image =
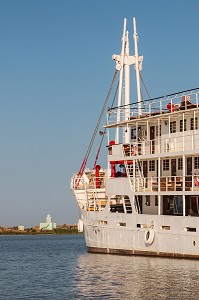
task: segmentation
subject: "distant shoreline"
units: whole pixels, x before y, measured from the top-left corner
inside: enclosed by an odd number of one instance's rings
[[[15,229],[8,229],[6,228],[2,230],[1,228],[0,233],[0,235],[42,235],[49,234],[47,235],[60,234],[79,234],[77,227],[72,227],[74,228],[59,228],[51,230],[45,230],[33,229],[35,228],[21,230]]]

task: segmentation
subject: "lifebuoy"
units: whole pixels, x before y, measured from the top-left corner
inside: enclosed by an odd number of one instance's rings
[[[136,145],[132,146],[132,154],[133,156],[137,155],[137,152],[138,150]]]
[[[78,229],[78,232],[83,232],[84,227],[84,223],[82,219],[79,219],[78,222],[78,227],[77,225]]]
[[[153,243],[155,236],[155,232],[153,228],[149,228],[145,233],[144,240],[146,245],[151,245]]]

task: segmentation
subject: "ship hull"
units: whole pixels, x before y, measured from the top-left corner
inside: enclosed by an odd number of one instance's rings
[[[129,255],[135,255],[154,256],[180,258],[192,258],[199,259],[199,237],[197,232],[199,231],[199,223],[197,219],[193,217],[172,216],[142,215],[130,215],[115,214],[114,216],[109,213],[92,213],[88,212],[83,215],[84,221],[84,234],[88,252],[95,253]],[[98,224],[104,222],[104,224],[98,226]],[[149,235],[148,241],[147,239],[147,235]]]
[[[199,255],[184,254],[178,253],[170,253],[162,252],[148,251],[134,250],[116,249],[101,248],[91,247],[87,247],[87,251],[90,253],[106,254],[121,255],[129,255],[148,256],[153,256],[173,258],[178,258],[195,259],[199,259]]]

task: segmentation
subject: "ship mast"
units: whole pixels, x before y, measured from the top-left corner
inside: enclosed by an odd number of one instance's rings
[[[121,104],[122,96],[122,91],[123,79],[123,75],[124,57],[125,44],[126,26],[126,17],[124,20],[123,34],[122,39],[122,49],[120,57],[120,60],[117,61],[116,69],[120,70],[119,88],[118,91],[118,107],[120,107],[122,103]],[[116,131],[115,141],[117,145],[119,142],[119,126],[117,126]],[[120,121],[120,116],[121,112],[120,108],[118,108],[117,115],[117,123],[121,122]]]
[[[124,64],[125,72],[125,109],[125,120],[128,120],[130,116],[130,109],[129,104],[130,106],[130,66],[127,62],[127,58],[129,57],[129,45],[128,30],[126,33],[125,56],[125,66]],[[130,128],[128,127],[127,126],[124,130],[124,143],[130,143]]]
[[[122,39],[122,49],[120,55],[113,54],[112,59],[116,61],[116,70],[120,71],[120,75],[118,93],[118,99],[117,120],[117,124],[115,136],[115,143],[119,145],[119,124],[121,120],[122,113],[124,113],[124,120],[128,120],[130,116],[130,106],[129,108],[130,100],[130,65],[134,65],[136,72],[137,97],[138,101],[138,115],[141,115],[141,102],[140,83],[140,79],[139,72],[142,68],[143,56],[138,56],[138,48],[137,44],[138,36],[136,30],[136,25],[135,18],[133,18],[134,29],[134,33],[135,55],[130,57],[129,44],[128,31],[126,31],[126,17],[124,23]],[[130,143],[130,128],[126,127],[124,130],[124,143]],[[122,98],[123,94],[122,92],[123,86],[125,89],[124,97],[124,101],[122,104]],[[121,105],[125,105],[124,109],[121,108]],[[124,77],[124,83],[123,80],[123,75]],[[125,72],[125,77],[124,75]]]
[[[134,16],[133,20],[134,32],[133,38],[134,38],[135,55],[135,62],[136,78],[137,91],[138,103],[138,114],[140,117],[141,113],[141,100],[140,83],[139,67],[139,63],[138,48],[137,42],[138,40],[138,36],[136,30],[136,20]]]

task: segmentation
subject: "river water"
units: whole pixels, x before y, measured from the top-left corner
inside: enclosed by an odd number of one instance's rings
[[[4,300],[27,299],[124,299],[148,300],[173,299],[199,299],[199,261],[195,260],[175,259],[131,256],[106,255],[102,254],[87,254],[83,235],[41,235],[29,236],[25,235],[23,236],[0,236],[0,299]]]

